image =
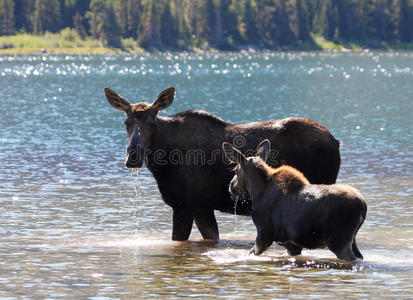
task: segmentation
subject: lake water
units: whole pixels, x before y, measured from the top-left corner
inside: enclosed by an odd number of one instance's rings
[[[0,298],[78,298],[203,297],[244,298],[251,296],[281,298],[326,297],[412,297],[413,287],[413,52],[366,52],[360,53],[219,53],[74,55],[38,55],[0,56]],[[109,107],[103,92],[103,87],[110,87],[131,101],[153,101],[160,91],[174,85],[177,90],[173,105],[161,114],[166,115],[189,109],[204,109],[234,123],[298,116],[308,117],[326,126],[341,141],[342,164],[338,182],[354,185],[365,195],[368,206],[367,218],[358,235],[358,245],[365,258],[362,262],[348,263],[338,260],[327,250],[304,251],[302,256],[291,259],[281,247],[274,246],[259,257],[247,256],[255,238],[255,228],[250,218],[216,213],[222,239],[219,243],[203,242],[195,226],[189,242],[171,242],[171,209],[163,203],[154,180],[147,168],[135,174],[124,167],[124,151],[126,144],[123,114]]]

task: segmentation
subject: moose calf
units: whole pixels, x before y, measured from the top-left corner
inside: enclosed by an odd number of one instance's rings
[[[363,197],[355,188],[347,185],[335,184],[331,185],[311,184],[299,170],[286,165],[276,168],[271,167],[265,162],[270,152],[270,142],[266,139],[258,146],[256,157],[247,157],[228,143],[223,143],[223,149],[228,159],[236,163],[235,175],[230,183],[229,190],[233,197],[247,192],[252,199],[252,218],[257,230],[256,242],[250,252],[259,255],[269,248],[274,241],[286,248],[289,255],[300,255],[303,248],[311,249],[328,247],[338,258],[350,261],[363,258],[356,244],[356,235],[366,216],[367,207]]]

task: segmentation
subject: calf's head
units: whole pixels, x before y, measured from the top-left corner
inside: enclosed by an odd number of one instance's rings
[[[257,176],[261,176],[260,171],[257,172],[257,165],[265,164],[270,152],[270,143],[268,139],[262,141],[257,148],[256,156],[252,157],[247,157],[229,143],[224,142],[222,146],[225,154],[228,159],[232,162],[237,164],[234,170],[235,174],[233,178],[230,183],[229,191],[232,195],[239,196],[244,194],[250,191],[250,185],[253,184]]]
[[[175,93],[175,87],[171,87],[161,92],[155,101],[151,104],[145,102],[141,102],[134,104],[130,103],[111,89],[105,87],[105,94],[108,101],[115,109],[125,112],[126,116],[125,127],[127,132],[128,144],[126,151],[126,168],[141,168],[144,161],[145,150],[152,136],[154,128],[156,117],[159,111],[169,107],[173,101]]]

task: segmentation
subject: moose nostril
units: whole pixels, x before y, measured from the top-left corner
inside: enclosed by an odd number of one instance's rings
[[[128,157],[128,161],[133,162],[131,163],[135,162],[138,162],[138,152],[134,150],[130,151],[129,150]]]

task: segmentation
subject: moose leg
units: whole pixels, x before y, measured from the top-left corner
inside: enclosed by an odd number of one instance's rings
[[[327,245],[330,250],[337,256],[337,258],[349,261],[353,261],[357,259],[357,258],[353,252],[352,247],[352,245],[353,241],[351,240],[348,242],[338,240],[338,238],[334,239],[335,238],[331,238],[327,240]]]
[[[196,212],[194,217],[196,225],[204,239],[209,239],[218,240],[219,238],[219,234],[218,227],[215,216],[213,210],[200,210]]]
[[[358,232],[364,221],[365,214],[363,218],[362,216],[360,223],[357,228],[354,234],[352,244],[352,248],[354,255],[358,258],[362,260],[364,259],[363,255],[362,255],[357,246],[356,240],[356,236]]]
[[[284,246],[287,250],[288,255],[293,256],[300,255],[302,251],[302,248],[291,244],[284,244],[281,246]]]
[[[364,257],[363,256],[359,250],[357,246],[355,237],[354,237],[352,245],[352,249],[355,256],[360,259],[363,260]]]
[[[192,229],[193,221],[193,215],[191,211],[185,206],[179,206],[181,207],[173,208],[173,225],[172,240],[175,241],[184,241],[188,239]]]
[[[337,258],[342,259],[348,261],[353,261],[357,259],[353,252],[351,245],[349,244],[350,245],[346,245],[344,248],[340,249],[335,249],[334,251],[330,249],[337,257]]]

